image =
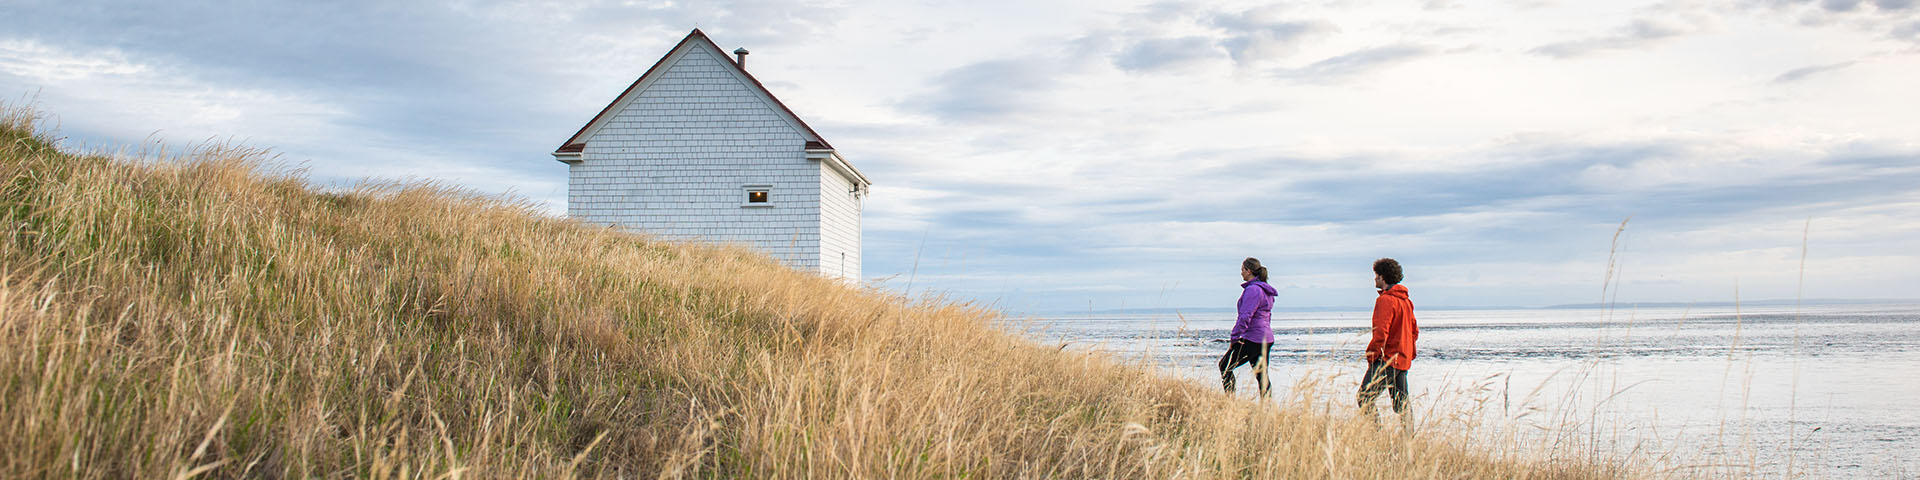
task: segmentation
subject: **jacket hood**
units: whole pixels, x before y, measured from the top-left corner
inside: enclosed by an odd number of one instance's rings
[[[1401,299],[1409,299],[1408,289],[1404,285],[1396,284],[1381,292],[1381,295],[1389,295],[1397,297]]]
[[[1242,283],[1244,284],[1240,285],[1244,288],[1250,285],[1257,285],[1269,296],[1277,296],[1277,290],[1265,282],[1260,280],[1253,280]]]

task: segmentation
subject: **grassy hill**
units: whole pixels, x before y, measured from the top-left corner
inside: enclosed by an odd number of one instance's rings
[[[663,241],[537,214],[532,206],[435,185],[372,183],[341,193],[313,190],[295,173],[266,166],[255,149],[212,146],[182,156],[117,159],[58,151],[28,109],[0,108],[0,415],[0,476],[12,478],[317,477],[652,477],[1581,478],[1618,475],[1615,466],[1541,460],[1535,447],[1482,445],[1455,431],[1423,431],[1412,439],[1297,400],[1262,405],[1095,355],[1037,345],[991,328],[994,311],[934,300],[914,301],[793,271],[748,250]]]

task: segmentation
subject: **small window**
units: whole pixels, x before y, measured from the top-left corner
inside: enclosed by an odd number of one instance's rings
[[[771,202],[771,185],[743,185],[744,198],[743,207],[770,207],[774,205]]]

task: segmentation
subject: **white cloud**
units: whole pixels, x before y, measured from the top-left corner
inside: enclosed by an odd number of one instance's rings
[[[1427,276],[1422,298],[1431,305],[1592,302],[1614,225],[1631,214],[1628,279],[1664,285],[1625,293],[1653,300],[1722,299],[1732,276],[1753,296],[1780,296],[1783,251],[1798,249],[1798,222],[1815,218],[1809,295],[1840,296],[1871,281],[1913,280],[1916,199],[1884,183],[1914,178],[1916,97],[1908,95],[1920,58],[1899,53],[1916,9],[1901,0],[1863,1],[1842,10],[1811,2],[1614,3],[1596,2],[1321,2],[1277,6],[1237,1],[1204,4],[994,1],[960,3],[472,3],[407,5],[407,21],[382,21],[350,5],[333,14],[279,6],[234,13],[238,17],[292,8],[317,28],[283,30],[232,20],[257,46],[220,43],[225,17],[208,16],[206,33],[138,29],[144,21],[171,27],[169,9],[124,8],[125,14],[94,18],[49,12],[38,26],[0,18],[0,87],[32,92],[75,139],[137,141],[156,131],[175,141],[234,138],[305,163],[322,182],[366,175],[444,180],[488,192],[516,191],[558,209],[564,198],[564,168],[545,155],[696,24],[719,43],[753,49],[753,72],[877,182],[865,205],[867,275],[906,274],[919,259],[915,288],[1038,307],[1205,303],[1233,284],[1230,264],[1249,254],[1271,259],[1294,301],[1316,304],[1367,292],[1358,266],[1381,255],[1400,256]],[[1843,271],[1873,262],[1905,267],[1852,278]],[[297,62],[277,45],[298,45]]]
[[[1782,84],[1798,82],[1812,76],[1839,70],[1852,66],[1857,63],[1855,60],[1835,63],[1809,66],[1797,68],[1781,73],[1771,81],[1775,84]]]
[[[356,131],[350,124],[356,119],[348,109],[299,92],[227,85],[198,78],[181,66],[144,60],[117,50],[74,51],[29,41],[0,41],[0,76],[13,76],[13,82],[39,86],[35,107],[49,110],[63,132],[84,132],[82,137],[67,136],[68,147],[87,149],[110,148],[151,141],[160,143],[141,147],[175,151],[209,143],[233,143],[269,149],[274,161],[302,168],[320,181],[341,186],[361,178],[440,180],[485,192],[536,195],[539,202],[557,188],[564,194],[564,186],[524,179],[502,169],[468,163],[435,154],[431,149],[408,145],[377,132]]]
[[[1613,51],[1644,49],[1664,44],[1675,39],[1712,30],[1717,25],[1712,14],[1697,10],[1654,7],[1637,14],[1623,26],[1614,28],[1611,32],[1589,37],[1546,44],[1532,49],[1533,53],[1559,58],[1578,58]]]
[[[38,86],[39,102],[59,108],[56,112],[71,127],[122,140],[135,140],[157,132],[165,137],[195,141],[230,139],[243,134],[288,137],[328,132],[324,126],[341,118],[342,112],[336,107],[297,94],[254,88],[241,88],[204,82],[174,67],[142,61],[115,49],[74,51],[29,41],[12,40],[0,42],[0,74],[15,77],[11,83]]]
[[[1287,58],[1300,49],[1302,44],[1316,37],[1339,31],[1338,26],[1323,20],[1303,20],[1290,18],[1283,6],[1268,6],[1232,13],[1223,13],[1212,17],[1212,25],[1227,31],[1227,36],[1221,42],[1235,62],[1245,65],[1258,65]]]
[[[103,76],[128,76],[140,74],[149,71],[146,66],[128,62],[123,54],[117,51],[92,52],[87,55],[78,55],[63,51],[28,40],[11,39],[0,41],[0,71],[41,82],[59,82],[91,79]]]
[[[1349,80],[1355,77],[1433,54],[1430,48],[1414,45],[1389,45],[1358,50],[1320,60],[1299,68],[1282,70],[1278,76],[1309,83],[1334,83]]]

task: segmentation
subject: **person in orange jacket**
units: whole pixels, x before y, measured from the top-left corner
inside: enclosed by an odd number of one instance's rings
[[[1373,405],[1383,389],[1389,392],[1393,409],[1410,428],[1412,421],[1407,383],[1407,373],[1416,354],[1415,344],[1419,333],[1413,306],[1409,299],[1407,288],[1399,283],[1404,279],[1401,266],[1395,259],[1383,258],[1373,263],[1375,289],[1380,290],[1372,313],[1372,338],[1365,350],[1365,356],[1369,364],[1361,383],[1357,401],[1368,419],[1378,419]]]

